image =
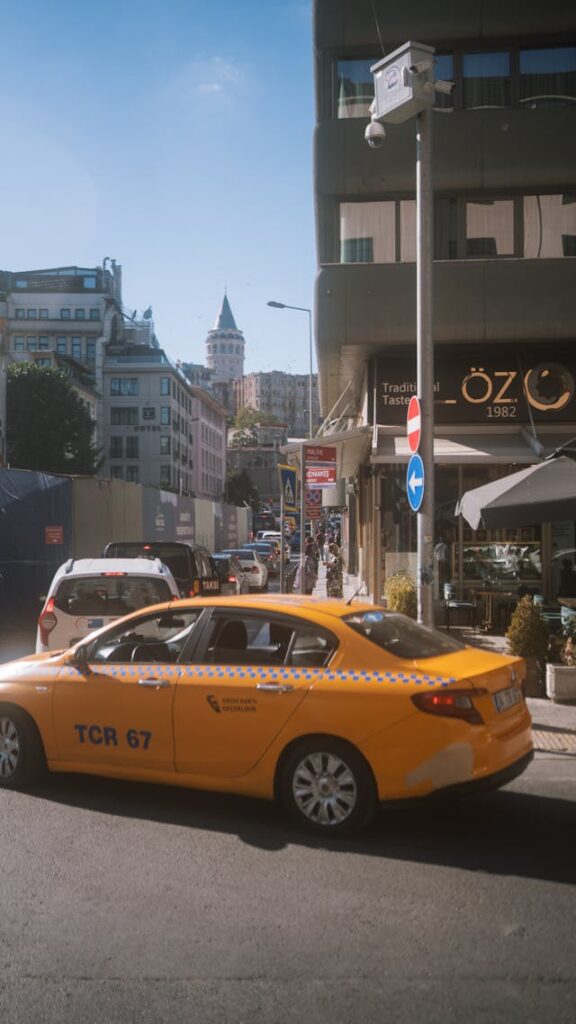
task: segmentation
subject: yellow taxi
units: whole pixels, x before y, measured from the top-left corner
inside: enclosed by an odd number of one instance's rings
[[[31,785],[45,769],[164,783],[279,800],[299,822],[316,832],[333,835],[357,830],[373,817],[380,803],[503,785],[523,771],[532,757],[531,722],[522,692],[523,660],[479,650],[379,606],[288,595],[177,600],[133,613],[90,635],[70,649],[31,656],[0,667],[0,786],[16,788]]]

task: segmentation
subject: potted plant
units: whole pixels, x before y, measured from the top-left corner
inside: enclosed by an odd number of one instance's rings
[[[565,623],[563,633],[551,653],[552,657],[546,665],[546,695],[555,702],[576,701],[576,617],[572,617],[569,621]]]
[[[543,671],[546,660],[548,648],[548,627],[541,613],[540,607],[534,603],[531,596],[528,595],[520,599],[512,615],[510,623],[506,636],[510,653],[525,659],[527,667],[527,672],[523,687],[526,696],[537,697],[544,697],[543,676]]]
[[[416,584],[412,575],[405,571],[400,571],[387,578],[384,587],[387,608],[416,619],[417,615],[417,605]]]

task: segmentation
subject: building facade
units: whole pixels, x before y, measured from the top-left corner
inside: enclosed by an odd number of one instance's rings
[[[274,415],[279,423],[286,424],[290,436],[307,437],[309,430],[309,409],[310,379],[308,375],[286,373],[281,371],[249,373],[234,383],[237,408],[247,407],[259,412]],[[317,375],[312,376],[312,419],[315,430],[319,425],[320,409],[319,405]]]
[[[415,569],[416,527],[406,497],[406,468],[409,452],[405,437],[406,404],[416,389],[416,342],[415,120],[386,128],[386,139],[377,151],[363,141],[374,91],[371,65],[410,39],[436,48],[435,77],[455,82],[453,94],[436,97],[433,117],[435,434],[436,541],[449,544],[449,577],[461,593],[493,583],[500,588],[524,583],[550,596],[556,587],[549,568],[553,550],[574,545],[574,523],[537,527],[521,523],[516,531],[470,531],[453,512],[462,492],[545,456],[576,435],[576,260],[576,8],[557,0],[544,5],[528,0],[520,6],[472,0],[430,6],[421,0],[393,8],[366,0],[315,0],[316,105],[315,186],[318,257],[316,292],[316,338],[323,414],[331,413],[333,437],[342,432],[338,459],[346,461],[346,428],[356,427],[357,462],[349,483],[348,507],[358,515],[358,563],[372,593],[379,598],[386,577],[399,568]],[[521,540],[525,548],[520,575],[505,567]],[[357,444],[358,429],[366,433],[367,451]]]

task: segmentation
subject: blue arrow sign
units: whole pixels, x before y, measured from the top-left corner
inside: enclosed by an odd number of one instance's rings
[[[414,454],[410,459],[407,470],[407,494],[409,503],[412,511],[418,512],[422,504],[424,493],[424,467],[422,459],[420,455]]]

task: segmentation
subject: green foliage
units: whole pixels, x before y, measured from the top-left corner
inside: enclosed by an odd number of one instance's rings
[[[384,588],[387,608],[396,611],[415,619],[417,615],[417,603],[416,584],[412,575],[405,571],[400,571],[387,578]]]
[[[521,599],[514,610],[506,636],[510,653],[517,656],[536,659],[541,663],[545,662],[548,648],[548,627],[541,613],[539,606],[535,604],[529,595]]]
[[[238,428],[248,428],[258,426],[277,425],[279,422],[276,416],[270,413],[255,410],[250,407],[243,406],[238,411],[235,420],[235,426]]]
[[[232,473],[227,477],[226,492],[226,500],[228,504],[241,505],[246,503],[255,509],[259,501],[259,493],[246,469]]]
[[[64,372],[50,367],[39,367],[34,361],[11,365],[8,370],[7,391],[7,437],[8,461],[12,467],[54,473],[69,473],[93,475],[102,462],[93,443],[93,422],[85,405],[74,390],[68,377]]]

